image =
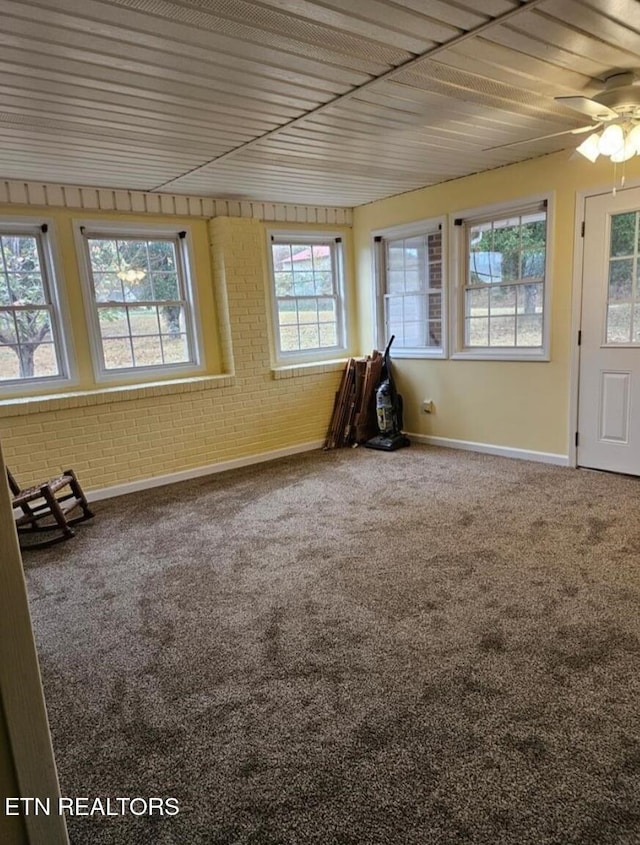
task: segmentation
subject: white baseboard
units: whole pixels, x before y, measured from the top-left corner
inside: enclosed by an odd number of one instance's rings
[[[443,447],[459,449],[518,459],[552,464],[560,466],[569,466],[569,455],[541,452],[536,451],[461,440],[418,434],[407,432],[407,436],[414,442]]]
[[[324,439],[305,443],[229,460],[163,475],[138,480],[108,487],[95,489],[87,492],[88,501],[97,501],[191,479],[269,461],[296,454],[321,448],[324,444]]]

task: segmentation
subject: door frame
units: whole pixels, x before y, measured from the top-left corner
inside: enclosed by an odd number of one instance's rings
[[[575,435],[578,430],[580,361],[580,347],[578,343],[579,332],[581,328],[582,318],[583,269],[584,257],[584,239],[582,229],[586,214],[586,200],[592,197],[611,194],[614,186],[610,183],[605,186],[600,186],[576,192],[575,207],[573,265],[571,321],[570,393],[569,402],[568,467],[577,468],[578,448],[575,441]],[[628,180],[623,188],[616,188],[616,192],[640,188],[640,178],[635,178]]]
[[[27,596],[21,556],[11,502],[2,450],[0,445],[0,527],[6,540],[6,552],[0,566],[0,705],[4,711],[10,748],[19,794],[13,797],[50,798],[53,806],[60,794],[59,785]],[[22,815],[26,841],[32,845],[69,845],[65,819],[52,805],[51,815],[37,814]]]

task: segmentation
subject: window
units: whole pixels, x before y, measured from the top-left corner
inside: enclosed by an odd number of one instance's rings
[[[345,349],[342,242],[340,237],[300,235],[277,235],[271,234],[271,247],[276,355],[278,359],[327,357]]]
[[[547,306],[548,298],[547,265],[548,219],[547,204],[545,200],[528,205],[455,220],[461,233],[461,249],[463,256],[463,277],[458,304],[458,350],[470,357],[501,357],[518,358],[545,357],[547,352]]]
[[[443,290],[443,233],[441,220],[429,220],[406,227],[390,229],[375,236],[376,273],[378,282],[378,344],[383,348],[393,334],[393,354],[400,357],[415,357],[440,356],[444,355],[443,318],[444,301]]]
[[[606,344],[640,344],[640,211],[631,211],[611,215],[608,266],[608,284],[606,330]]]
[[[0,221],[0,388],[21,387],[68,379],[68,370],[61,328],[61,317],[55,282],[54,264],[48,224],[35,225],[28,221]]]
[[[80,229],[86,260],[90,322],[97,377],[121,376],[142,371],[164,372],[195,367],[199,358],[193,321],[193,310],[186,232],[169,232],[159,229],[140,231],[111,231],[83,225]]]

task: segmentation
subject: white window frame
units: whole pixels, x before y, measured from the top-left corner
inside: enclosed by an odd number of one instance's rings
[[[517,200],[461,210],[450,215],[449,224],[451,252],[450,259],[452,270],[452,301],[450,330],[453,341],[452,359],[473,360],[550,361],[550,335],[552,290],[554,193],[545,194],[529,196]],[[546,203],[546,240],[545,273],[543,286],[542,347],[465,347],[465,296],[468,266],[467,231],[468,224],[489,221],[507,216],[525,213]]]
[[[335,360],[345,356],[348,348],[347,331],[347,310],[345,276],[344,233],[336,230],[318,232],[316,231],[271,229],[267,231],[269,282],[269,297],[271,308],[272,350],[274,361],[282,366]],[[336,346],[301,350],[286,351],[281,349],[279,337],[278,300],[283,298],[276,295],[272,245],[277,243],[294,244],[327,245],[331,247],[332,271],[335,282],[337,337],[338,342]],[[315,298],[314,295],[302,298]]]
[[[77,382],[77,375],[74,361],[72,336],[68,305],[62,281],[61,266],[54,222],[51,218],[8,216],[0,216],[0,232],[10,234],[23,234],[36,236],[39,243],[39,250],[43,274],[43,287],[50,307],[52,332],[57,358],[59,373],[54,376],[38,376],[0,381],[0,400],[4,396],[17,394],[40,393],[62,387],[68,388]]]
[[[437,347],[401,347],[393,345],[391,355],[395,358],[418,359],[442,359],[448,357],[448,259],[446,216],[442,216],[372,231],[371,236],[373,265],[372,276],[374,280],[373,319],[376,330],[376,345],[381,349],[385,348],[389,340],[386,336],[384,298],[386,294],[386,277],[385,242],[440,232],[442,239],[441,262],[442,266],[441,296],[441,345]]]
[[[204,358],[195,275],[191,229],[187,226],[163,225],[129,225],[101,220],[75,220],[74,233],[79,263],[86,317],[95,381],[99,383],[110,382],[135,382],[144,383],[172,376],[179,378],[204,372]],[[105,367],[100,328],[93,287],[93,277],[88,244],[89,237],[130,239],[141,238],[157,238],[177,241],[177,252],[178,268],[182,278],[186,303],[185,310],[190,360],[183,363],[150,365],[109,370]]]

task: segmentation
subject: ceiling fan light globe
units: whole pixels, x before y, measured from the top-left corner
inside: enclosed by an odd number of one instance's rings
[[[576,151],[593,163],[596,161],[600,154],[599,146],[600,136],[598,133],[593,133],[584,140],[576,149]]]
[[[626,143],[633,146],[635,152],[640,154],[640,123],[631,129],[626,139]]]
[[[636,147],[634,143],[629,143],[628,138],[621,149],[611,155],[611,162],[618,163],[626,161],[631,158],[636,154]]]
[[[605,128],[599,141],[599,150],[600,154],[608,156],[622,152],[624,145],[624,134],[621,126],[617,124],[611,124]]]

